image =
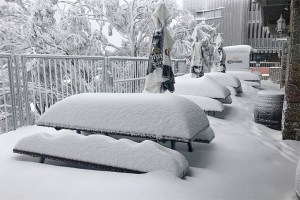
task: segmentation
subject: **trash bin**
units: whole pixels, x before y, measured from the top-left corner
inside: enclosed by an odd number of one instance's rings
[[[284,93],[283,91],[278,91],[267,90],[263,91],[258,92],[254,107],[254,118],[256,123],[259,123],[276,130],[281,130],[282,110],[283,109]]]

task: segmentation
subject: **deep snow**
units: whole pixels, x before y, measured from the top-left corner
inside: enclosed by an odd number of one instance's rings
[[[157,171],[139,175],[82,169],[75,165],[46,160],[45,164],[36,163],[38,159],[12,153],[12,149],[20,138],[38,132],[55,132],[54,129],[34,126],[24,127],[17,130],[0,136],[0,199],[57,199],[73,199],[184,199],[249,200],[275,200],[296,199],[295,190],[295,182],[296,166],[299,155],[300,143],[296,141],[281,140],[281,132],[270,129],[254,122],[253,115],[254,101],[258,90],[247,85],[243,85],[244,93],[232,97],[233,103],[225,106],[226,110],[215,117],[208,117],[211,125],[215,132],[216,137],[211,144],[204,144],[194,143],[194,152],[188,152],[185,144],[177,144],[175,148],[184,154],[190,165],[190,170],[183,180],[165,171]],[[276,88],[273,83],[262,81],[262,88]]]

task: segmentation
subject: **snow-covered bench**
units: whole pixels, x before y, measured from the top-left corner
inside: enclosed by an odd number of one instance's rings
[[[180,95],[190,95],[206,97],[215,99],[221,102],[222,103],[228,103],[228,104],[232,103],[232,100],[230,96],[231,94],[230,90],[224,86],[220,84],[206,74],[203,77],[199,78],[191,78],[190,74],[185,75],[180,77],[176,77],[175,82],[175,92],[173,93]]]
[[[183,177],[188,170],[189,166],[188,162],[182,154],[176,151],[169,149],[154,142],[148,140],[138,143],[125,139],[118,140],[102,135],[95,135],[85,136],[71,133],[71,131],[65,130],[58,134],[40,133],[22,138],[15,146],[13,150],[16,153],[24,154],[36,157],[40,157],[40,162],[44,162],[45,159],[50,159],[74,163],[97,168],[121,172],[138,173],[144,173],[157,170],[164,170],[172,173],[179,177]]]
[[[175,141],[188,143],[189,151],[192,151],[192,141],[210,143],[214,136],[214,131],[210,128],[208,119],[204,112],[199,106],[183,97],[171,94],[156,94],[142,93],[136,94],[122,93],[85,93],[71,96],[56,103],[41,116],[37,123],[40,126],[44,126],[53,127],[57,129],[71,129],[79,131],[84,131],[100,133],[109,135],[111,134],[149,138],[161,141],[171,141],[171,147],[175,148]]]

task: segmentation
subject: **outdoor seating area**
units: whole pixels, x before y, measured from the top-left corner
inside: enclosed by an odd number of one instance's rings
[[[300,52],[300,0],[151,0],[93,0],[89,1],[23,0],[5,0],[0,3],[0,200],[88,200],[92,199],[135,200],[300,200],[300,70],[300,60],[297,56]]]

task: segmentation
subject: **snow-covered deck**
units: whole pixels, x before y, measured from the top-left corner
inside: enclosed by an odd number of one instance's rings
[[[226,106],[226,110],[217,117],[208,117],[211,125],[216,135],[214,142],[208,145],[198,143],[194,145],[194,152],[188,153],[184,144],[178,144],[176,149],[183,153],[191,166],[189,172],[183,180],[165,171],[157,171],[139,175],[102,171],[81,169],[76,165],[53,161],[46,161],[46,165],[37,163],[37,158],[13,154],[12,149],[20,138],[39,132],[56,132],[51,128],[33,126],[23,127],[11,133],[0,135],[0,199],[44,199],[62,199],[66,200],[87,199],[189,199],[237,200],[241,199],[248,200],[278,200],[289,199],[296,200],[295,185],[296,166],[299,155],[300,143],[296,141],[281,140],[281,132],[272,130],[253,121],[253,111],[254,101],[258,90],[247,85],[243,85],[243,92],[239,97],[232,96],[233,103]],[[262,81],[262,87],[267,82]]]

